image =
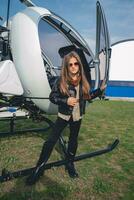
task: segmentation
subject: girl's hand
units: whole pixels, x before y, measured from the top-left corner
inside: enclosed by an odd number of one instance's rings
[[[103,91],[104,91],[107,86],[106,81],[106,80],[105,78],[102,82],[101,87],[100,85],[100,90]]]
[[[78,101],[79,100],[73,97],[69,97],[67,101],[67,103],[69,106],[73,106],[74,107]]]

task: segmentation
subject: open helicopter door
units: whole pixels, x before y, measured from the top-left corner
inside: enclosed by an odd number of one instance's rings
[[[109,77],[109,69],[111,53],[110,42],[109,33],[105,16],[104,11],[99,1],[97,1],[96,6],[96,48],[95,63],[97,71],[97,75],[95,84],[95,88],[98,88],[100,85],[101,81],[105,79],[107,84],[107,82]]]

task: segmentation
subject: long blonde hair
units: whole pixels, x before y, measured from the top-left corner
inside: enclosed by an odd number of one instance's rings
[[[82,92],[84,97],[88,97],[89,96],[89,92],[90,88],[89,84],[84,73],[83,66],[82,64],[79,56],[76,52],[73,51],[64,56],[62,63],[62,66],[60,80],[60,89],[61,93],[65,94],[69,96],[68,85],[68,84],[70,80],[70,78],[68,70],[69,62],[72,57],[74,57],[77,61],[79,65],[79,73],[80,81],[82,85]]]

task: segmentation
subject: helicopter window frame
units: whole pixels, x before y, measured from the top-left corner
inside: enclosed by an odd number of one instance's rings
[[[86,42],[72,26],[71,28],[71,25],[63,19],[51,11],[52,14],[51,15],[47,15],[42,18],[42,20],[43,20],[53,27],[54,28],[64,36],[68,40],[70,44],[74,44],[75,45],[79,48],[83,50],[84,53],[87,60],[88,62],[87,55],[90,58],[88,64],[89,62],[89,67],[90,69],[90,63],[93,62],[94,62],[94,56],[92,52],[86,43]],[[81,38],[83,39],[79,39],[79,37]],[[93,67],[93,66],[91,67],[92,69]],[[57,69],[59,68],[58,66]]]
[[[88,44],[84,39],[78,32],[75,28],[70,25],[67,21],[60,16],[55,13],[54,12],[50,10],[51,14],[51,18],[52,16],[57,22],[58,20],[61,21],[65,26],[66,24],[66,27],[71,31],[68,31],[74,34],[74,36],[72,35],[73,38],[75,36],[76,37],[79,42],[80,40],[80,44],[83,44],[83,46],[82,46],[85,53],[87,50],[87,54],[93,58],[94,58],[94,55],[90,48]]]
[[[61,27],[61,22],[57,27],[58,22],[56,25],[56,23],[52,23],[52,21],[48,20],[50,18],[49,14],[48,16],[45,16],[41,19],[44,20],[46,22],[59,32],[65,37],[70,44],[70,45],[73,44],[67,36],[62,30],[60,27]],[[58,21],[57,18],[56,21]],[[63,24],[63,23],[62,22],[62,24]]]
[[[91,69],[95,67],[93,64],[91,65],[94,61],[94,56],[91,51],[90,48],[87,48],[85,40],[84,42],[83,42],[81,38],[82,38],[80,35],[79,37],[79,33],[75,32],[74,28],[72,27],[61,18],[53,14],[51,15],[46,15],[41,18],[40,21],[42,20],[43,21],[49,26],[55,30],[59,33],[67,40],[70,45],[74,45],[82,50],[85,55],[86,59],[88,63],[89,69]],[[46,58],[50,56],[46,56],[45,50],[43,48],[42,51],[42,56],[45,63],[44,63],[46,71],[48,78],[48,79],[54,77],[59,76],[60,71],[62,67],[56,64],[55,66],[54,62],[50,62],[52,61],[48,58],[48,59]],[[78,33],[78,37],[77,35]],[[78,38],[80,37],[80,39]],[[85,45],[84,43],[85,42]],[[55,67],[56,66],[58,67]]]
[[[49,15],[43,17],[42,19],[43,19],[50,24],[64,35],[69,41],[70,42],[83,50],[85,54],[86,52],[89,56],[93,57],[93,56],[86,44],[84,44],[84,42],[78,38],[80,37],[76,36],[80,34],[77,33],[76,35],[74,28],[71,28],[69,24],[68,24],[61,18],[53,14],[51,16]]]
[[[65,37],[70,40],[69,41],[69,42],[72,41],[70,42],[79,48],[83,50],[83,54],[84,53],[86,58],[89,65],[89,68],[95,68],[95,65],[90,63],[94,62],[92,63],[94,63],[95,58],[94,55],[86,42],[83,38],[69,23],[64,19],[56,14],[52,11],[50,12],[53,14],[45,16],[44,15],[43,19],[53,26],[56,29],[61,32],[64,36]],[[88,56],[88,60],[87,58]]]

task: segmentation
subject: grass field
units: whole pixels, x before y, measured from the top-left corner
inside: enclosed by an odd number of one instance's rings
[[[116,149],[107,154],[77,162],[76,163],[76,167],[79,173],[79,178],[74,180],[70,179],[64,169],[64,167],[54,168],[46,171],[44,175],[36,185],[32,186],[26,186],[25,181],[26,177],[15,179],[11,181],[0,183],[0,200],[134,200],[134,102],[116,101],[94,101],[87,109],[82,124],[79,137],[79,145],[77,154],[85,153],[105,147],[110,143],[112,143],[115,138],[119,138],[120,142]],[[8,169],[10,171],[18,170],[29,167],[33,167],[36,163],[43,143],[50,131],[44,134],[37,134],[33,133],[10,137],[2,138],[0,140],[0,170],[4,168]],[[36,123],[20,121],[16,126],[20,129],[29,125],[36,126]],[[61,159],[59,153],[55,150],[54,150],[49,161]],[[7,130],[7,122],[0,122],[0,131]],[[68,134],[68,128],[64,132],[65,139]],[[51,119],[55,120],[55,117],[51,115]],[[39,126],[44,126],[42,122]]]

